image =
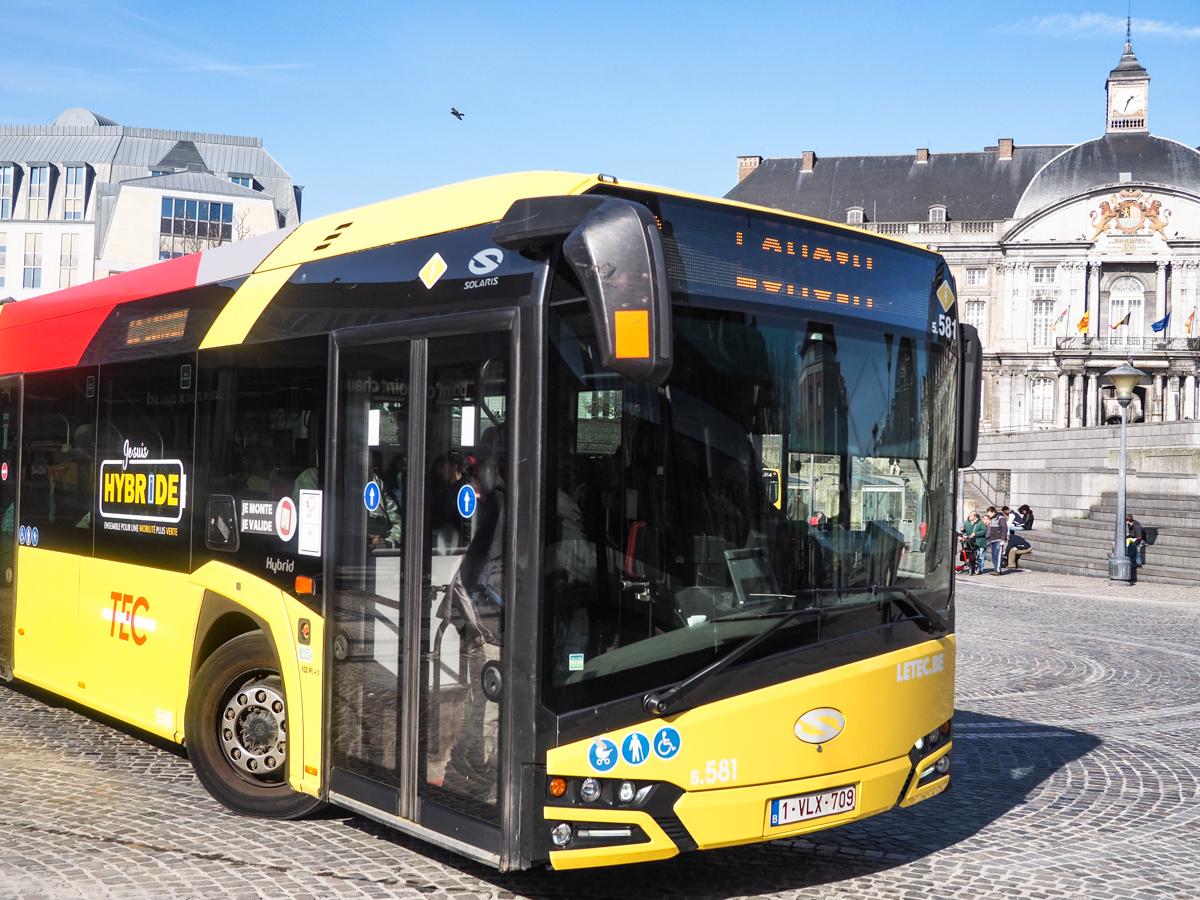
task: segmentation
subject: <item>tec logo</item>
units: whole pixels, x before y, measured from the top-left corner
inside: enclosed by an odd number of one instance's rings
[[[110,636],[124,641],[131,641],[138,646],[142,646],[147,641],[147,632],[156,631],[156,620],[147,617],[150,607],[146,598],[112,590],[110,595],[112,602],[111,609],[106,608],[102,611],[103,619],[110,621]]]

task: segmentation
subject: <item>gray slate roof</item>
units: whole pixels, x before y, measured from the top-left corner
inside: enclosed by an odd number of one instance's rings
[[[1129,173],[1133,182],[1171,185],[1200,193],[1200,153],[1191,147],[1146,133],[1113,133],[1098,139],[1078,144],[1048,163],[1028,189],[1015,210],[1015,216],[1022,218],[1048,205],[1097,187],[1118,184],[1122,173]]]
[[[845,221],[847,208],[862,206],[869,221],[926,221],[931,204],[945,204],[949,218],[961,220],[996,220],[1010,217],[1027,185],[1042,166],[1067,149],[1069,145],[1014,147],[1012,160],[1000,161],[997,151],[930,154],[928,163],[917,163],[914,155],[818,157],[811,173],[801,173],[801,158],[769,158],[726,195],[730,199],[769,206],[836,221]]]
[[[253,176],[265,189],[254,196],[270,196],[289,225],[298,222],[295,191],[291,177],[263,147],[261,138],[209,133],[121,126],[86,109],[73,108],[62,112],[53,125],[0,125],[0,161],[10,161],[22,165],[34,162],[90,164],[96,170],[98,183],[118,183],[144,179],[152,168],[186,168],[206,170],[220,175],[235,173]],[[226,184],[223,193],[239,196],[229,190],[231,185]]]
[[[1200,152],[1186,145],[1145,133],[1114,133],[1076,145],[1014,147],[1012,161],[1000,161],[997,152],[930,154],[929,163],[916,163],[914,155],[817,158],[813,172],[802,173],[799,158],[768,159],[725,195],[731,199],[764,205],[836,221],[845,221],[847,208],[862,206],[868,221],[926,221],[930,205],[945,204],[948,218],[960,220],[998,220],[1025,217],[1049,205],[1096,188],[1119,184],[1122,173],[1129,173],[1132,182],[1171,185],[1200,194]]]
[[[190,171],[158,176],[127,180],[121,186],[137,186],[179,191],[188,191],[211,194],[258,199],[272,199],[264,194],[207,173]]]

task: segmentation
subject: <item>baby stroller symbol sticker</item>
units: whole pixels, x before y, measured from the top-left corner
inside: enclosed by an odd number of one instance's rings
[[[602,738],[593,742],[589,751],[589,760],[593,768],[601,772],[608,771],[614,767],[618,759],[616,744],[610,740]]]
[[[672,727],[663,727],[656,733],[653,744],[655,754],[662,759],[670,759],[677,754],[681,746],[681,739],[677,730]]]

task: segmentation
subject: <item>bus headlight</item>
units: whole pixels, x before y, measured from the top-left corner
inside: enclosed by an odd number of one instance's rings
[[[618,791],[618,800],[622,803],[627,804],[633,801],[636,794],[636,786],[631,782],[625,781],[620,784]]]
[[[938,759],[935,763],[934,767],[938,773],[944,775],[949,771],[950,765],[950,758],[948,753]]]
[[[942,736],[939,729],[935,729],[926,736],[926,741],[931,747],[937,745],[940,741]]]
[[[589,777],[584,779],[580,787],[580,796],[585,802],[592,803],[599,799],[601,795],[601,787],[600,783],[597,779]]]
[[[573,836],[573,832],[571,826],[566,823],[557,823],[551,830],[551,839],[554,846],[560,849],[567,847],[570,843]]]

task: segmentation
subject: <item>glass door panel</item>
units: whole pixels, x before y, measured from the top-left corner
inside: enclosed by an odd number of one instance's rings
[[[19,428],[21,408],[20,376],[0,377],[0,678],[9,679],[13,673],[16,566],[18,475],[20,471],[20,437]]]
[[[393,815],[401,815],[405,770],[405,626],[404,519],[410,407],[409,374],[410,344],[405,341],[344,349],[339,353],[338,418],[334,524],[331,539],[334,546],[331,628],[330,762],[333,767],[331,789],[377,807]]]
[[[509,366],[510,336],[507,332],[485,332],[429,340],[425,420],[425,531],[421,572],[426,594],[421,609],[425,659],[419,703],[419,751],[417,787],[422,823],[479,843],[483,833],[462,817],[499,825],[500,745],[500,705],[503,699],[502,671],[509,507],[506,482],[510,438],[507,420],[510,404]]]

